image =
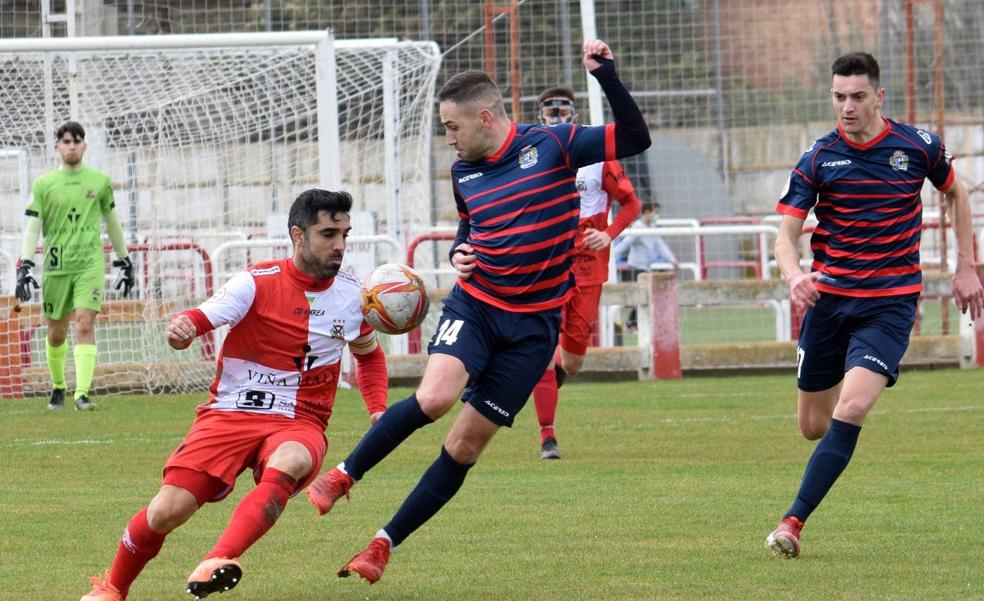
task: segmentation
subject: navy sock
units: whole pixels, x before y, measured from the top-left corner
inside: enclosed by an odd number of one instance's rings
[[[797,497],[785,516],[794,516],[803,522],[813,512],[849,463],[858,439],[861,427],[832,418],[829,429],[817,445],[807,465]]]
[[[363,475],[383,459],[417,429],[433,422],[422,410],[415,395],[415,394],[389,407],[373,427],[369,430],[351,453],[344,461],[345,472],[355,480],[360,480]]]
[[[394,547],[398,545],[439,511],[456,493],[463,483],[468,471],[474,464],[465,465],[454,460],[442,445],[440,455],[425,473],[394,516],[384,529],[391,539]]]

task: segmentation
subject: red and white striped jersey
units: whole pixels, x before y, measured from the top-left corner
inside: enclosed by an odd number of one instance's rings
[[[580,206],[578,232],[573,251],[573,272],[578,286],[601,285],[608,280],[610,245],[599,252],[586,247],[584,240],[587,228],[606,232],[613,240],[639,216],[641,207],[630,181],[617,161],[611,160],[580,167],[577,172],[575,183],[580,196]],[[608,223],[612,198],[622,207],[612,223]]]
[[[326,427],[336,394],[343,348],[348,343],[373,331],[361,313],[361,284],[355,276],[342,272],[330,281],[318,281],[298,270],[290,258],[257,264],[236,275],[212,297],[187,314],[195,323],[198,334],[225,325],[232,326],[223,343],[209,399],[199,410],[242,411],[261,414],[279,414],[287,417],[313,419]]]

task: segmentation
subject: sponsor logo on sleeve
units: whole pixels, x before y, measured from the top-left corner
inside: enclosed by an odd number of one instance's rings
[[[280,273],[280,265],[275,265],[270,267],[262,269],[254,269],[249,271],[250,274],[254,276],[273,275]]]
[[[479,172],[471,174],[462,177],[457,180],[458,184],[464,183],[473,179],[476,179],[483,176],[483,172]]]

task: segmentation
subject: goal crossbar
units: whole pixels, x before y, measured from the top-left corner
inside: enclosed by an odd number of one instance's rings
[[[107,36],[60,38],[24,38],[0,39],[0,52],[51,52],[170,49],[278,46],[293,45],[297,46],[314,45],[332,39],[331,29],[321,31],[191,34],[133,36]],[[400,41],[396,38],[369,38],[354,40],[334,40],[334,47],[342,49],[396,46]]]

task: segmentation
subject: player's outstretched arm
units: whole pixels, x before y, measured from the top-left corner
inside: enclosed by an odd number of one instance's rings
[[[984,318],[984,288],[978,275],[974,261],[972,220],[969,196],[959,179],[954,178],[953,184],[944,192],[947,205],[947,210],[952,219],[957,240],[957,263],[952,282],[954,301],[961,313],[969,311],[972,319]]]
[[[649,129],[637,104],[619,79],[615,71],[614,55],[608,45],[600,40],[590,40],[583,43],[584,55],[582,61],[592,75],[597,79],[609,102],[615,122],[615,156],[619,158],[636,155],[648,148],[651,144]]]
[[[357,365],[357,383],[370,417],[371,424],[375,424],[387,408],[388,386],[388,371],[385,356],[379,343],[375,331],[371,332],[352,341],[349,346]]]

